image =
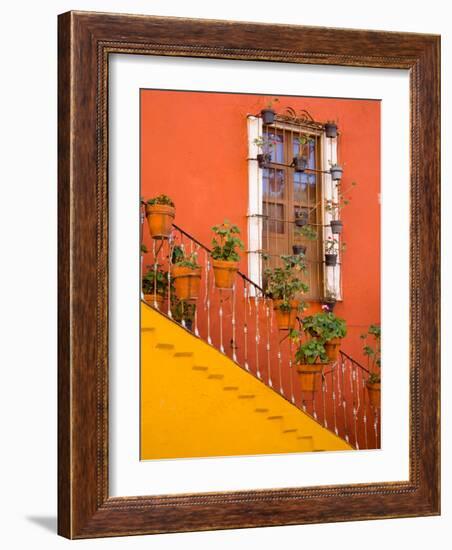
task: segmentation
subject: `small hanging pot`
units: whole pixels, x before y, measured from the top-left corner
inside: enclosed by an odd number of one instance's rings
[[[338,360],[341,342],[341,338],[334,338],[332,339],[327,341],[324,345],[326,353],[327,356],[330,361],[334,362]]]
[[[337,125],[334,123],[326,123],[325,126],[325,133],[326,137],[331,138],[336,138],[337,136]]]
[[[156,309],[161,309],[163,305],[164,301],[164,297],[159,294],[144,294],[144,298],[145,302],[152,306],[158,308]]]
[[[325,254],[325,262],[326,266],[328,266],[333,267],[337,265],[337,254]]]
[[[271,154],[269,153],[260,153],[262,154],[257,154],[257,158],[258,164],[260,168],[268,168],[271,162]]]
[[[308,162],[305,156],[294,156],[292,164],[296,172],[300,172],[302,173],[306,170],[308,166]]]
[[[262,109],[261,112],[262,120],[264,124],[273,124],[275,119],[276,114],[274,110],[272,109]]]
[[[175,215],[175,207],[164,204],[156,204],[152,205],[146,204],[146,215],[150,234],[153,239],[168,239],[172,230],[172,226]]]
[[[322,304],[328,307],[328,311],[330,312],[334,312],[333,311],[337,302],[335,301],[323,301]]]
[[[331,166],[330,171],[333,181],[337,181],[341,180],[343,172],[343,168],[340,166],[336,164]]]
[[[308,217],[306,213],[302,213],[301,216],[299,213],[295,221],[295,225],[298,227],[302,227],[307,225],[308,221]]]
[[[200,291],[201,273],[201,267],[193,268],[182,266],[175,264],[172,269],[172,276],[176,295],[179,300],[188,301],[197,300]]]
[[[213,267],[215,284],[216,288],[227,290],[231,290],[233,288],[236,277],[238,271],[239,263],[235,261],[228,261],[212,259],[212,265]]]
[[[340,220],[332,220],[330,223],[331,229],[333,234],[341,234],[342,232],[343,226],[343,222]]]
[[[289,309],[281,309],[281,305],[285,300],[278,299],[273,301],[273,306],[275,313],[276,323],[279,330],[290,330],[294,328],[296,324],[297,317],[299,305],[300,304],[299,300],[290,300],[289,305]]]
[[[294,245],[292,246],[293,254],[296,255],[301,255],[301,254],[305,255],[306,253],[307,247],[303,245]]]

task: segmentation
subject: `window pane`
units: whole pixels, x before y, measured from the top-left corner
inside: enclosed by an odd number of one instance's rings
[[[284,199],[285,195],[285,188],[284,171],[279,169],[270,168],[268,169],[264,169],[263,174],[263,189],[264,197],[268,199]]]
[[[308,200],[307,191],[307,187],[308,177],[306,174],[298,172],[293,172],[294,184],[294,201],[299,202],[306,203]]]
[[[284,229],[285,223],[284,221],[285,209],[283,204],[263,202],[263,213],[264,217],[263,224],[263,229],[265,233],[277,233],[282,234],[286,231]]]
[[[284,135],[271,130],[264,130],[263,134],[265,139],[269,141],[272,145],[268,151],[271,155],[272,162],[280,163],[284,163]]]

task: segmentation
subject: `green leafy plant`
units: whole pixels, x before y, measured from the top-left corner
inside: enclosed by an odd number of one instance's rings
[[[161,194],[148,200],[147,203],[149,205],[165,205],[169,206],[174,207],[175,205],[171,198],[165,194]]]
[[[182,267],[186,267],[191,269],[195,269],[199,267],[197,259],[197,254],[198,253],[194,252],[188,255],[187,256],[182,246],[176,245],[173,249],[172,257],[172,261],[173,265],[176,265]]]
[[[357,184],[354,180],[347,189],[343,192],[341,184],[335,184],[338,191],[337,200],[327,199],[325,201],[325,210],[331,213],[333,217],[333,219],[338,220],[340,217],[341,210],[351,202],[351,197],[347,195],[349,191],[357,185]]]
[[[306,293],[309,289],[308,285],[301,280],[299,275],[307,270],[303,255],[281,255],[282,265],[272,268],[265,268],[264,273],[266,281],[266,287],[265,291],[266,295],[274,300],[283,300],[279,306],[282,311],[289,311],[291,308],[290,301],[293,300],[298,293]],[[307,306],[301,302],[300,309],[303,309]]]
[[[346,249],[346,243],[339,243],[339,240],[330,236],[325,240],[325,252],[326,254],[337,255],[339,250],[341,251],[345,251]]]
[[[294,139],[294,141],[298,146],[298,152],[299,156],[305,156],[308,150],[306,146],[312,143],[314,143],[314,139],[311,137],[304,135],[300,135]]]
[[[310,334],[324,342],[337,338],[344,338],[347,333],[346,322],[344,319],[337,317],[334,313],[323,311],[310,316],[305,317],[303,320],[303,329]]]
[[[168,286],[168,274],[160,268],[160,265],[158,265],[156,270],[153,266],[147,266],[148,271],[143,275],[142,280],[142,289],[144,294],[154,294],[154,292],[158,295],[164,297],[166,293]]]
[[[254,139],[253,142],[264,154],[270,154],[273,148],[276,146],[277,142],[273,139],[269,137],[265,136],[258,136],[260,137]]]
[[[274,108],[274,104],[279,102],[279,99],[277,98],[271,98],[273,99],[269,99],[266,105],[266,109],[272,110]]]
[[[297,364],[304,364],[327,363],[328,361],[325,348],[323,342],[319,339],[313,338],[299,345],[295,353],[295,360]]]
[[[363,352],[367,357],[368,367],[371,372],[368,379],[369,384],[378,383],[381,381],[381,327],[377,324],[371,324],[368,329],[367,333],[362,334],[360,338],[364,341]]]
[[[296,235],[298,235],[310,241],[314,241],[316,240],[318,236],[317,232],[312,225],[308,224],[300,228],[297,227],[295,231]]]
[[[240,260],[240,256],[236,249],[244,249],[244,242],[239,238],[240,230],[237,225],[232,224],[227,220],[225,220],[221,225],[217,225],[212,228],[215,236],[212,240],[212,248],[211,255],[214,260],[218,260],[235,262]]]
[[[142,254],[144,254],[148,252],[148,250],[146,246],[147,245],[141,244],[141,249],[140,247],[141,253]]]

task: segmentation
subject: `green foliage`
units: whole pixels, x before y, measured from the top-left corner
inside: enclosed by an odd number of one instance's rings
[[[332,312],[322,312],[303,318],[303,326],[304,330],[325,342],[335,338],[343,338],[347,335],[346,321],[343,319],[338,317]]]
[[[197,260],[197,254],[198,253],[194,252],[188,255],[187,256],[182,246],[176,245],[173,249],[172,257],[172,261],[173,265],[176,265],[180,267],[186,267],[191,269],[195,269],[199,267]]]
[[[306,239],[310,241],[314,241],[316,240],[318,236],[317,232],[312,225],[308,224],[300,228],[296,228],[296,234],[297,234]]]
[[[339,240],[330,236],[325,240],[325,253],[328,254],[333,254],[337,255],[339,250],[344,251],[346,250],[346,243],[342,242],[343,243],[339,243]]]
[[[309,289],[308,285],[301,280],[299,275],[307,270],[303,255],[281,255],[282,265],[274,268],[268,268],[263,271],[267,282],[265,291],[267,296],[275,300],[284,300],[280,307],[283,311],[290,309],[290,305],[289,301],[295,298],[296,294],[301,292],[306,293]]]
[[[270,153],[272,149],[276,146],[276,141],[268,137],[264,136],[260,136],[260,137],[254,139],[253,143],[264,153]]]
[[[324,344],[321,340],[316,338],[312,338],[299,346],[295,353],[295,359],[298,364],[303,364],[326,363],[328,361]]]
[[[360,337],[364,342],[363,351],[367,358],[369,370],[371,371],[368,381],[372,383],[380,382],[381,356],[381,327],[377,324],[371,324],[368,329],[367,333],[362,334]]]
[[[266,109],[273,110],[274,106],[274,104],[279,102],[279,99],[277,98],[271,98],[273,99],[269,99],[267,103]]]
[[[171,310],[174,320],[180,322],[183,320],[187,321],[194,320],[196,309],[196,304],[194,303],[179,300],[173,293],[171,296]]]
[[[147,245],[141,244],[141,254],[144,254],[148,252],[148,250],[146,246]]]
[[[159,295],[163,297],[166,293],[168,286],[168,273],[160,269],[160,265],[157,265],[157,269],[155,271],[154,266],[147,266],[148,271],[143,275],[142,280],[142,289],[144,294],[154,294],[154,291]]]
[[[146,204],[153,205],[167,205],[172,207],[176,206],[175,205],[171,198],[165,194],[161,194],[157,196],[148,200]]]
[[[334,219],[337,220],[339,219],[342,208],[350,204],[351,200],[351,197],[346,195],[351,189],[357,185],[356,181],[351,182],[349,189],[348,187],[346,191],[342,191],[342,184],[337,182],[336,187],[338,192],[337,197],[337,201],[333,201],[332,199],[325,199],[325,209],[332,214]],[[332,165],[331,168],[333,169],[336,165]]]
[[[237,225],[231,224],[228,220],[224,220],[223,224],[214,226],[212,230],[216,236],[212,240],[212,248],[211,255],[213,259],[227,261],[240,261],[240,256],[237,251],[237,249],[244,249],[244,242],[239,238],[240,230]]]

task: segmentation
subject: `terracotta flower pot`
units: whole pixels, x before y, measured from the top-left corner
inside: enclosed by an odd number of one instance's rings
[[[152,205],[146,204],[146,216],[151,237],[155,239],[168,239],[172,230],[172,225],[175,215],[175,208],[171,206],[158,204]]]
[[[178,299],[187,301],[191,300],[195,300],[198,298],[199,294],[201,278],[201,268],[199,267],[194,269],[189,267],[179,266],[177,264],[172,267],[171,275],[174,282],[174,287],[175,293]]]
[[[152,306],[156,306],[159,309],[161,309],[163,305],[164,300],[163,296],[162,296],[158,294],[144,294],[144,299],[148,304]]]
[[[380,382],[376,383],[371,383],[367,382],[366,385],[368,391],[369,401],[371,406],[379,409],[381,406],[381,384]]]
[[[238,271],[238,262],[231,261],[217,260],[213,259],[212,263],[214,274],[215,284],[216,288],[229,290],[232,289],[235,281],[236,274]]]
[[[322,372],[324,364],[316,363],[318,364],[301,364],[296,366],[296,368],[299,378],[301,390],[305,392],[313,392],[318,390],[319,388],[320,375]]]
[[[290,310],[282,309],[281,310],[280,305],[285,301],[280,299],[278,300],[273,300],[274,310],[275,311],[276,323],[279,330],[287,330],[295,328],[297,316],[299,304],[299,300],[293,300],[289,301],[290,306]]]
[[[341,339],[339,338],[335,338],[328,341],[324,344],[326,354],[329,360],[333,362],[337,361],[339,354],[340,347],[341,343]]]

